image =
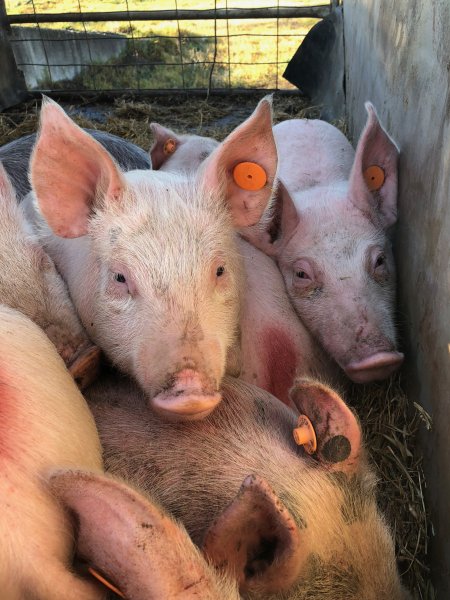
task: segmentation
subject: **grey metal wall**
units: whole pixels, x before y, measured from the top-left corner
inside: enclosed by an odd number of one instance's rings
[[[450,599],[450,83],[450,0],[344,0],[347,107],[351,134],[357,139],[365,120],[363,104],[366,99],[372,100],[389,131],[401,146],[399,205],[399,222],[396,235],[396,243],[399,271],[400,305],[406,340],[408,385],[411,398],[424,406],[432,415],[434,422],[433,432],[422,436],[428,479],[427,499],[431,509],[435,536],[432,542],[432,561],[439,599]]]

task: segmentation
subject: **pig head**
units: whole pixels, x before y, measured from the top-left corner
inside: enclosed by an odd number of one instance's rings
[[[83,323],[91,337],[120,369],[134,376],[145,391],[152,407],[171,419],[200,419],[212,411],[221,399],[219,387],[225,368],[228,349],[234,344],[238,322],[241,262],[235,243],[235,229],[258,222],[270,199],[277,161],[271,126],[271,104],[266,98],[260,103],[252,116],[232,133],[210,156],[196,175],[182,175],[146,170],[123,173],[106,150],[68,118],[59,106],[50,101],[44,102],[41,115],[41,128],[31,162],[31,179],[38,209],[43,217],[40,224],[41,239],[67,283],[73,300]],[[257,161],[267,173],[267,183],[259,190],[249,191],[238,186],[232,175],[237,162]]]
[[[289,295],[298,315],[312,334],[353,381],[363,383],[387,377],[402,364],[403,356],[397,349],[395,318],[395,266],[388,232],[397,217],[397,169],[398,149],[380,124],[373,106],[367,103],[368,120],[360,139],[355,154],[344,136],[335,128],[325,122],[302,120],[286,121],[274,127],[280,163],[280,184],[275,202],[259,226],[244,234],[251,242],[276,259],[284,278]]]
[[[152,492],[165,508],[182,521],[194,541],[201,545],[207,557],[218,569],[232,574],[239,582],[243,598],[282,600],[407,600],[396,567],[392,537],[377,507],[373,475],[366,459],[358,421],[339,396],[329,388],[311,380],[297,380],[290,397],[301,414],[309,418],[315,431],[317,446],[312,456],[294,443],[293,434],[298,416],[267,392],[238,380],[227,378],[222,387],[224,402],[204,421],[180,425],[164,423],[146,410],[142,393],[131,383],[110,378],[96,383],[88,390],[88,397],[101,437],[107,469]]]

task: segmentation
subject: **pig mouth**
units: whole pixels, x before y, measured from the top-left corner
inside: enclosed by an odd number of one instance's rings
[[[368,383],[373,381],[382,380],[388,377],[398,369],[403,362],[404,358],[403,353],[392,351],[393,352],[380,351],[370,356],[360,360],[350,362],[343,368],[348,377],[356,383]]]
[[[222,397],[211,381],[192,369],[184,369],[173,376],[169,385],[150,400],[151,407],[160,415],[171,421],[188,421],[201,420],[211,413],[221,401]]]

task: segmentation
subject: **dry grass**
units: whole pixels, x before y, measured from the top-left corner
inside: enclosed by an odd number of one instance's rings
[[[394,531],[400,568],[406,585],[418,600],[434,600],[435,596],[429,577],[427,550],[430,527],[423,496],[425,484],[420,450],[416,443],[419,426],[424,423],[428,428],[431,421],[422,408],[411,404],[403,390],[399,377],[385,383],[366,386],[352,385],[345,396],[361,417],[367,446],[370,450],[380,479],[379,502]],[[80,99],[75,107],[66,106],[80,125],[106,130],[127,138],[145,148],[149,148],[151,143],[149,125],[150,121],[158,121],[176,131],[193,132],[222,139],[253,110],[261,95],[222,97],[210,97],[208,101],[198,98],[191,98],[181,95],[171,97],[151,98],[147,101],[116,100],[113,105],[92,105]],[[37,102],[32,102],[0,114],[0,145],[36,129]],[[296,117],[317,116],[318,108],[311,107],[299,96],[275,96],[274,105],[275,122]],[[345,122],[338,122],[337,126],[345,132]]]

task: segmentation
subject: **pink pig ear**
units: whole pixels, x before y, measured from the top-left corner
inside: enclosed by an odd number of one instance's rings
[[[12,184],[8,175],[0,161],[0,195],[2,203],[6,201],[8,202],[12,202],[16,203],[16,194]]]
[[[299,529],[291,514],[265,480],[252,474],[245,479],[236,497],[232,502],[211,526],[206,533],[202,549],[207,558],[218,568],[225,570],[238,580],[241,591],[256,591],[260,594],[280,592],[291,587],[297,578],[305,556],[301,550]]]
[[[306,415],[312,423],[317,439],[317,449],[314,455],[322,463],[333,470],[351,473],[358,470],[362,449],[362,438],[361,429],[357,419],[353,413],[336,392],[327,386],[317,381],[306,378],[301,378],[296,380],[290,392],[290,397],[301,415]]]
[[[213,582],[203,559],[191,541],[185,530],[164,513],[160,508],[123,483],[103,475],[79,471],[61,470],[50,475],[50,487],[65,507],[74,515],[77,526],[77,554],[129,600],[160,600],[164,598],[212,598],[209,592]]]
[[[161,167],[176,150],[181,142],[179,136],[171,130],[157,123],[154,122],[150,124],[150,128],[154,136],[154,142],[150,150],[150,155],[152,167],[153,170],[159,170]]]
[[[199,175],[206,189],[213,190],[217,193],[223,195],[232,215],[233,221],[236,227],[244,227],[252,225],[258,222],[267,206],[272,195],[277,166],[277,153],[272,130],[272,120],[271,97],[266,97],[261,100],[252,115],[229,135],[204,162]],[[236,167],[244,169],[237,175]]]
[[[99,199],[115,201],[122,193],[125,185],[120,170],[111,156],[101,145],[72,121],[65,113],[60,106],[48,98],[44,98],[41,110],[40,130],[32,156],[30,166],[31,182],[42,213],[54,233],[62,237],[73,238],[87,234],[88,222],[94,203]]]
[[[393,141],[388,135],[379,122],[375,108],[368,101],[365,105],[368,115],[368,119],[357,146],[356,153],[350,179],[350,196],[353,203],[364,211],[369,207],[377,212],[385,229],[395,223],[397,219],[397,196],[398,162],[399,150]]]
[[[288,190],[281,181],[278,181],[276,191],[271,203],[270,211],[269,209],[258,224],[241,230],[241,235],[248,241],[267,255],[277,257],[280,253],[285,241],[290,239],[299,222],[299,216],[297,210]]]

